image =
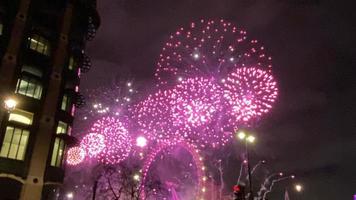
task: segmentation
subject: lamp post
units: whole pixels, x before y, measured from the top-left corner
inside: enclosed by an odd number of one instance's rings
[[[249,191],[250,195],[249,196],[249,200],[253,200],[254,199],[253,190],[251,170],[250,159],[248,144],[249,143],[254,143],[256,139],[253,135],[249,135],[242,131],[239,131],[237,134],[238,139],[239,139],[245,142],[245,147],[247,162],[248,175],[249,183]]]

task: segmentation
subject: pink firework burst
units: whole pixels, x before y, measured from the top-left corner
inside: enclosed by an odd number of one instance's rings
[[[131,140],[127,129],[123,123],[119,119],[112,117],[105,117],[96,122],[92,127],[91,131],[95,133],[101,133],[105,138],[104,146],[105,146],[102,150],[97,156],[100,161],[105,164],[116,164],[127,158],[131,149]]]
[[[272,75],[267,71],[262,70],[258,68],[252,67],[248,68],[244,67],[237,69],[229,75],[224,85],[226,88],[225,93],[225,97],[228,101],[231,107],[231,114],[235,117],[234,121],[239,122],[247,122],[253,118],[258,117],[267,112],[271,109],[273,104],[277,98],[278,92],[277,84]]]
[[[84,160],[85,156],[85,152],[83,148],[79,147],[71,147],[67,152],[67,161],[66,159],[67,164],[72,165],[77,165],[81,163]]]
[[[229,125],[224,122],[223,112],[224,110],[224,105],[223,92],[221,87],[213,82],[216,81],[198,77],[194,78],[190,78],[183,80],[174,88],[171,96],[170,97],[170,103],[171,113],[173,120],[173,125],[177,128],[184,138],[189,140],[202,146],[209,145],[215,147],[226,143],[230,137],[230,134],[225,133],[224,128]]]
[[[173,127],[173,121],[171,117],[171,112],[170,103],[172,94],[172,90],[166,90],[162,91],[160,90],[152,95],[150,95],[144,100],[140,102],[131,109],[133,116],[134,121],[138,121],[137,122],[142,132],[151,140],[163,141],[168,142],[171,140],[179,140],[179,135]]]
[[[85,150],[86,152],[89,157],[94,157],[100,153],[105,147],[105,136],[99,133],[90,133],[83,137],[83,138],[81,141],[81,145]]]
[[[266,55],[264,47],[255,40],[248,39],[246,31],[236,27],[231,23],[224,20],[202,20],[198,22],[192,22],[189,27],[184,27],[180,28],[173,34],[170,37],[162,49],[157,66],[155,75],[158,80],[160,85],[168,84],[183,78],[201,76],[210,76],[222,81],[227,75],[238,67],[253,66],[257,66],[270,71],[272,66],[271,62],[272,58]]]
[[[183,81],[174,88],[173,93],[171,96],[172,102],[170,102],[172,107],[173,124],[176,126],[183,126],[190,130],[193,128],[199,128],[208,124],[213,120],[214,114],[222,110],[220,100],[222,91],[218,85],[214,84],[210,80],[202,78],[189,78]]]
[[[184,79],[176,86],[169,90],[159,91],[153,95],[151,95],[144,101],[136,105],[133,110],[134,117],[142,129],[151,140],[155,140],[161,142],[168,142],[170,143],[185,140],[204,146],[208,145],[215,147],[225,143],[231,138],[231,134],[227,132],[223,129],[229,125],[224,122],[223,110],[224,112],[224,102],[222,88],[211,80],[200,77]]]

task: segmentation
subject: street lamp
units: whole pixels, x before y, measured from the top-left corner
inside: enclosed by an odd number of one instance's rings
[[[254,143],[256,139],[255,136],[248,134],[247,134],[243,131],[239,131],[237,134],[237,138],[245,142],[245,147],[247,162],[248,173],[250,196],[249,194],[249,199],[252,200],[254,199],[253,194],[252,179],[250,161],[248,145],[248,143]]]
[[[247,137],[246,136],[245,132],[241,131],[237,133],[237,137],[241,140],[243,140]]]
[[[140,179],[140,175],[139,174],[135,174],[134,173],[133,178],[135,181],[139,181]]]
[[[301,192],[303,189],[302,185],[301,184],[297,184],[295,185],[295,189],[297,192]]]
[[[253,136],[251,135],[247,137],[246,140],[251,143],[255,143],[254,142],[256,138]]]
[[[73,199],[74,196],[72,192],[68,192],[70,193],[66,193],[68,194],[66,195],[68,199]]]
[[[8,98],[4,100],[4,103],[5,109],[9,111],[9,112],[15,109],[18,103],[15,99],[11,98]]]

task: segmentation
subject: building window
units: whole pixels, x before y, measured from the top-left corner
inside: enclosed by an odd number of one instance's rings
[[[40,36],[36,34],[31,35],[33,36],[28,37],[29,47],[31,49],[37,52],[45,55],[49,55],[50,54],[50,50],[49,41],[43,37]]]
[[[73,70],[77,68],[77,63],[75,59],[73,59],[75,58],[71,56],[69,59],[68,65],[68,69],[71,70]]]
[[[66,112],[70,111],[71,104],[71,100],[70,102],[71,98],[66,94],[64,94],[62,100],[61,106],[61,110],[66,111]]]
[[[55,140],[53,147],[52,155],[51,160],[51,166],[57,167],[61,167],[62,165],[63,155],[65,146],[64,141],[63,139],[57,137]],[[59,120],[56,132],[57,136],[59,134],[66,134],[70,135],[71,129],[68,125],[67,123],[60,121]]]
[[[66,134],[70,135],[71,128],[69,127],[67,123],[60,121],[59,120],[56,132],[58,134]]]
[[[14,109],[9,115],[9,121],[15,122],[27,125],[32,125],[33,119],[34,114],[33,113],[18,109]]]
[[[42,86],[40,83],[40,82],[33,78],[27,77],[23,77],[19,79],[18,80],[16,90],[15,92],[26,96],[32,97],[36,99],[41,99],[42,91]]]
[[[41,69],[38,69],[37,67],[29,65],[23,65],[21,69],[21,72],[26,72],[33,75],[38,77],[41,78],[43,74]]]
[[[53,148],[51,160],[51,166],[57,167],[61,167],[62,163],[64,150],[65,146],[64,144],[64,140],[59,138],[56,138],[54,143]]]
[[[27,146],[29,138],[29,131],[24,129],[16,128],[17,127],[7,126],[6,129],[5,135],[0,154],[0,157],[2,157],[19,160],[24,160]]]

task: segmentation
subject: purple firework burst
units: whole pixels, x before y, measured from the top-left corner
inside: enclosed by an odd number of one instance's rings
[[[104,142],[105,146],[100,152],[97,156],[99,161],[105,164],[115,164],[127,158],[130,152],[132,146],[130,137],[127,129],[124,123],[118,119],[113,117],[104,117],[93,124],[92,129],[91,127],[91,132],[96,133],[102,134],[105,138]]]
[[[245,68],[239,68],[237,69],[229,75],[224,85],[226,88],[224,97],[228,100],[230,107],[230,114],[234,117],[232,121],[237,122],[248,122],[253,118],[258,117],[267,112],[271,109],[273,104],[277,98],[278,92],[277,84],[273,77],[269,72],[253,67]]]
[[[185,140],[204,146],[209,145],[215,147],[225,144],[232,135],[225,132],[224,128],[229,125],[223,122],[224,118],[222,114],[224,110],[223,101],[224,103],[222,88],[211,80],[199,77],[196,78],[190,78],[183,80],[176,86],[169,90],[159,91],[153,95],[151,95],[144,101],[136,105],[133,110],[134,116],[140,126],[150,139],[165,142],[173,142]]]
[[[85,156],[85,152],[83,148],[81,147],[72,147],[68,149],[67,154],[67,164],[70,165],[77,165],[84,161]]]
[[[223,129],[230,125],[225,123],[223,114],[224,108],[224,102],[222,88],[218,85],[214,83],[216,81],[198,77],[194,78],[189,78],[180,82],[172,91],[170,103],[171,113],[173,120],[173,126],[177,128],[184,138],[192,142],[200,144],[202,147],[208,144],[214,147],[219,146],[226,143],[231,137]]]
[[[184,27],[180,28],[173,34],[170,37],[162,49],[157,66],[155,75],[161,85],[173,83],[182,78],[201,76],[210,76],[222,81],[227,75],[238,67],[253,66],[257,66],[261,68],[271,70],[272,65],[271,62],[272,58],[266,55],[264,47],[255,40],[248,39],[246,31],[236,27],[231,23],[224,20],[215,21],[211,20],[202,20],[198,22],[192,22],[189,27]]]
[[[88,156],[90,157],[94,157],[100,153],[105,147],[105,136],[99,133],[89,133],[83,137],[81,141],[81,145],[85,150],[86,151]]]
[[[170,103],[172,94],[172,90],[166,90],[162,91],[160,90],[154,94],[150,95],[144,100],[140,102],[131,109],[133,114],[133,118],[138,124],[140,128],[140,131],[144,133],[150,140],[154,140],[168,142],[172,140],[180,140],[179,135],[173,127],[173,121],[171,117],[171,112]]]

